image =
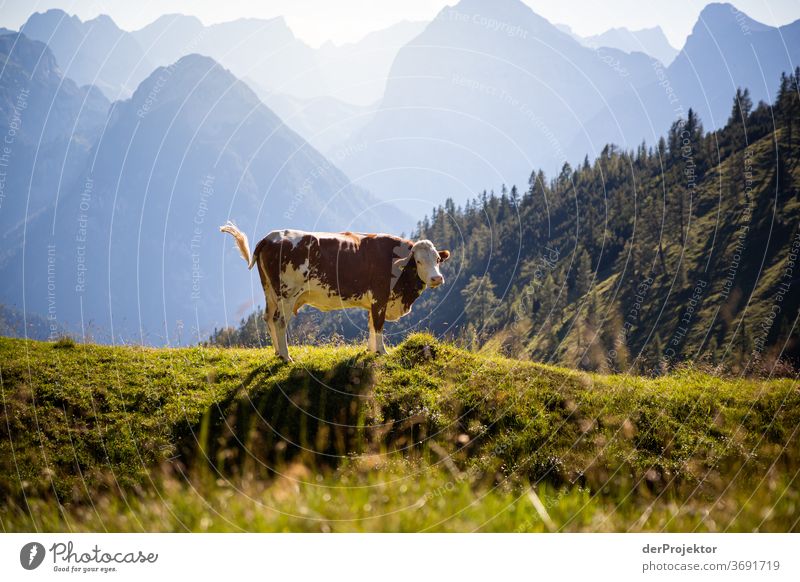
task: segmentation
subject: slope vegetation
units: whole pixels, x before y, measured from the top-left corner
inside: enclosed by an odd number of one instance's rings
[[[0,339],[0,522],[5,530],[310,530],[488,530],[493,531],[702,529],[707,530],[797,530],[798,490],[791,486],[800,465],[796,443],[800,416],[800,393],[795,382],[723,379],[688,370],[654,379],[590,374],[494,356],[476,355],[416,334],[380,359],[355,346],[299,347],[293,349],[294,364],[283,364],[266,350],[201,348],[161,349],[83,345],[64,340],[54,343]]]

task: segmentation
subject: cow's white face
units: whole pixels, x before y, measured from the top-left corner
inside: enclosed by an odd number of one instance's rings
[[[445,282],[439,268],[439,264],[449,259],[451,253],[446,250],[438,252],[432,242],[428,240],[420,240],[414,244],[412,251],[416,264],[419,277],[426,285],[433,288],[439,286]]]

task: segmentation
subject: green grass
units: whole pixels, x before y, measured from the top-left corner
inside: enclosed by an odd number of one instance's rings
[[[366,354],[361,346],[293,347],[294,364],[283,364],[267,350],[202,348],[154,349],[0,339],[0,524],[5,531],[609,531],[798,531],[800,508],[798,429],[800,422],[800,391],[795,381],[719,379],[693,370],[658,378],[586,374],[557,367],[468,353],[424,335],[415,335],[381,358]]]

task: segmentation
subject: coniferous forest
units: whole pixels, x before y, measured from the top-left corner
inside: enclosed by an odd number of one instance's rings
[[[747,88],[736,91],[727,123],[719,131],[705,132],[701,119],[689,108],[655,144],[642,143],[632,151],[608,144],[593,161],[587,156],[577,168],[565,163],[557,177],[533,170],[527,185],[500,186],[498,191],[484,191],[462,207],[449,200],[420,222],[412,238],[427,238],[454,254],[443,270],[447,283],[440,289],[426,292],[407,317],[390,326],[388,337],[395,342],[411,331],[428,330],[475,350],[491,350],[517,357],[595,370],[659,373],[689,361],[736,373],[757,373],[770,367],[774,372],[797,365],[800,348],[792,338],[800,294],[791,292],[800,278],[800,188],[800,69],[780,77],[775,103],[752,103]],[[293,322],[293,335],[303,341],[349,339],[365,334],[365,315],[353,310],[324,315],[307,309]],[[257,346],[269,342],[259,311],[241,322],[240,328],[217,330],[210,339],[212,344]]]

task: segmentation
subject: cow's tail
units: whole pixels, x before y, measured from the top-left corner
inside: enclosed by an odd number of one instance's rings
[[[220,227],[220,231],[229,234],[233,236],[239,249],[241,255],[248,264],[248,269],[252,269],[255,262],[255,256],[251,255],[248,238],[233,222],[229,221],[226,224]]]

